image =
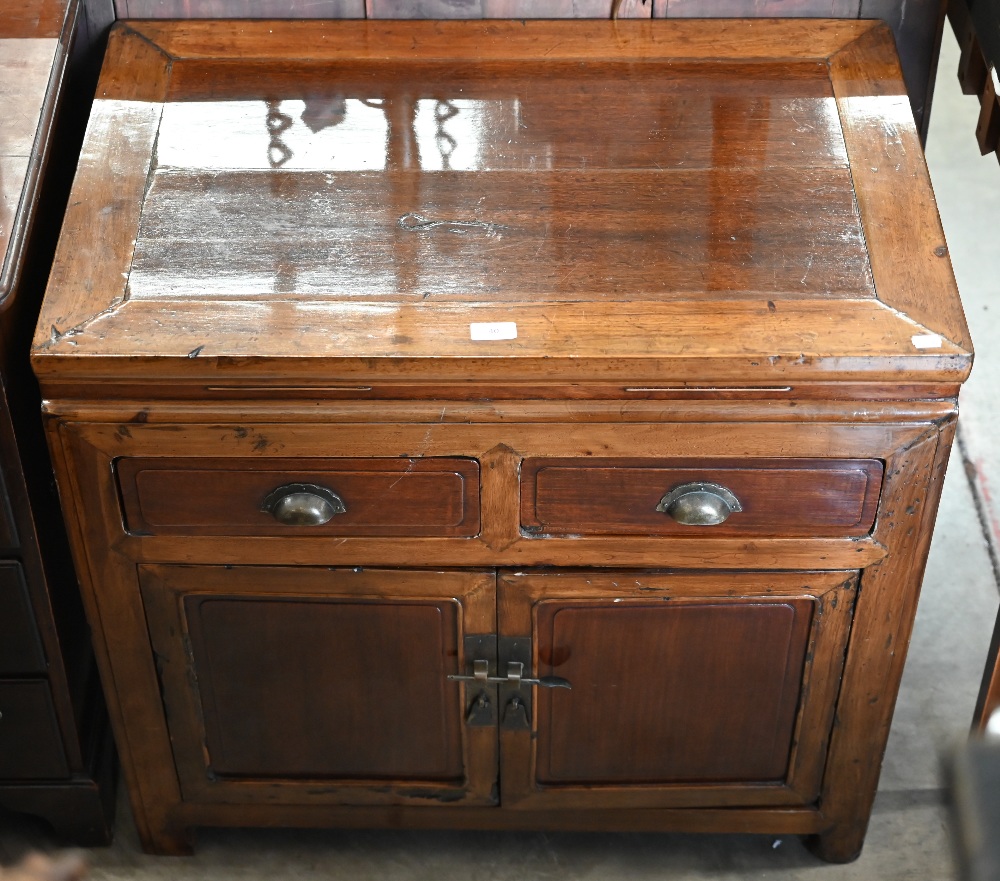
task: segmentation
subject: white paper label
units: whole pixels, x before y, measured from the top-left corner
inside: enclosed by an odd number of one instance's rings
[[[928,349],[941,348],[943,342],[942,337],[936,334],[919,334],[911,336],[911,341],[914,346],[919,349]]]
[[[470,336],[472,340],[509,340],[517,338],[517,326],[515,322],[483,322],[470,324]]]

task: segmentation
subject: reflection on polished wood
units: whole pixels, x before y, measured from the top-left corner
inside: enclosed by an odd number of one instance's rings
[[[365,14],[365,0],[255,0],[251,3],[244,0],[114,0],[118,18],[217,18],[231,16],[242,18],[363,18]]]
[[[919,130],[925,137],[940,37],[940,2],[936,0],[291,0],[248,3],[243,0],[115,0],[118,18],[237,18],[258,17],[323,19],[338,18],[411,19],[532,19],[589,18],[608,19],[683,17],[694,18],[755,17],[858,18],[883,20],[893,29]]]
[[[620,309],[661,310],[657,322],[685,322],[684,350],[712,360],[723,382],[748,369],[743,352],[762,344],[780,358],[755,364],[755,382],[773,382],[797,358],[796,372],[835,375],[839,356],[861,351],[878,358],[914,357],[934,370],[968,339],[956,297],[932,294],[911,272],[934,278],[934,290],[954,290],[937,222],[924,210],[901,210],[904,228],[879,218],[901,199],[931,200],[926,172],[896,160],[917,141],[886,141],[880,120],[898,118],[903,94],[887,34],[869,23],[766,21],[740,32],[734,22],[537,22],[463,26],[448,22],[325,22],[312,28],[307,60],[284,61],[304,33],[301,21],[275,29],[249,21],[223,40],[224,22],[142,23],[117,31],[93,121],[94,155],[115,142],[127,167],[115,194],[134,194],[117,209],[86,222],[92,233],[61,250],[51,284],[68,292],[41,318],[38,369],[64,348],[115,357],[112,328],[128,323],[134,343],[149,346],[145,330],[165,324],[174,330],[154,343],[161,354],[209,356],[264,354],[275,337],[258,329],[296,326],[301,356],[336,357],[339,371],[374,353],[366,304],[392,306],[392,357],[404,359],[429,351],[462,359],[502,351],[527,363],[565,334],[575,365],[674,350],[675,334],[665,336]],[[666,306],[736,298],[763,312],[753,340],[730,333],[729,324],[704,315],[699,329]],[[472,322],[504,320],[522,327],[516,342],[475,344],[464,329]],[[582,326],[576,304],[613,302],[605,323]],[[875,308],[859,321],[822,304],[869,298]],[[884,196],[857,204],[851,175],[865,174]],[[894,247],[876,251],[881,269],[869,266],[872,236],[892,238]],[[68,281],[86,266],[92,304]],[[925,351],[910,342],[924,328],[942,340]],[[872,44],[863,69],[852,68],[855,42]],[[878,79],[880,96],[857,101],[852,95]],[[828,319],[842,347],[829,349],[823,326]],[[728,45],[733,59],[718,61],[718,45]],[[265,77],[266,97],[247,97]],[[846,168],[852,150],[865,167]],[[105,201],[113,194],[95,189],[89,198]],[[80,191],[99,183],[84,173]],[[306,308],[316,321],[296,322]]]
[[[486,303],[568,301],[701,299],[707,295],[757,299],[873,298],[862,234],[847,170],[760,173],[739,169],[732,172],[679,171],[669,175],[576,173],[547,174],[544,182],[502,172],[481,176],[471,188],[460,173],[437,172],[415,185],[415,198],[407,200],[411,176],[371,173],[273,175],[268,173],[156,174],[147,199],[128,283],[132,301],[198,299],[268,301],[277,296],[314,303],[363,301]],[[428,228],[406,230],[399,221],[412,212],[428,220]],[[294,282],[281,279],[282,266],[295,266]],[[531,274],[516,271],[517,261],[531,259]],[[706,202],[705,192],[721,194]]]
[[[788,17],[795,16],[825,18],[853,18],[859,16],[860,0],[716,0],[708,4],[703,0],[653,0],[653,17],[768,17]]]

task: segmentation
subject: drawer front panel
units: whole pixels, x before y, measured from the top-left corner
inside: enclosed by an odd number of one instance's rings
[[[614,459],[535,459],[524,461],[521,487],[522,529],[533,534],[625,534],[642,535],[681,534],[806,536],[811,535],[865,535],[871,530],[877,507],[883,470],[882,462],[874,460],[758,460],[749,465],[745,462]],[[728,491],[738,504],[723,522],[712,525],[687,525],[662,509],[672,490],[698,484],[711,484]]]
[[[18,544],[18,538],[9,497],[2,472],[0,470],[0,548],[15,548]]]
[[[31,606],[23,573],[20,564],[14,561],[0,562],[0,676],[44,674],[46,670],[45,656]]]
[[[352,459],[269,459],[133,458],[118,460],[117,469],[127,528],[135,534],[403,536],[472,536],[479,532],[479,464],[473,459],[453,457],[420,459],[394,458]],[[338,498],[344,510],[333,514],[327,522],[315,525],[287,525],[263,508],[287,487],[319,487]]]
[[[68,777],[69,770],[48,685],[46,681],[0,681],[0,779],[55,779]]]

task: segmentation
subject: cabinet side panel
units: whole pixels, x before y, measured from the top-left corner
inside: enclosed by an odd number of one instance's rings
[[[863,573],[847,653],[821,799],[830,830],[815,842],[817,853],[825,859],[841,862],[857,857],[867,829],[908,646],[955,425],[952,420],[891,457],[886,464],[887,477],[875,535],[890,551],[886,559],[867,568]]]

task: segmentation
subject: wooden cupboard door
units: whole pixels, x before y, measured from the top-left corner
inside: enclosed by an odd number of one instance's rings
[[[503,805],[527,808],[586,808],[808,804],[818,797],[852,609],[857,575],[847,572],[802,573],[504,574],[499,583],[501,645],[530,635],[534,676],[568,679],[571,689],[535,687],[527,699],[529,722],[519,731],[505,720],[501,735]]]
[[[496,727],[466,726],[466,689],[446,677],[463,672],[465,638],[495,630],[495,575],[491,572],[432,572],[161,565],[140,565],[140,581],[181,786],[185,799],[230,802],[385,804],[493,803],[497,779]]]

